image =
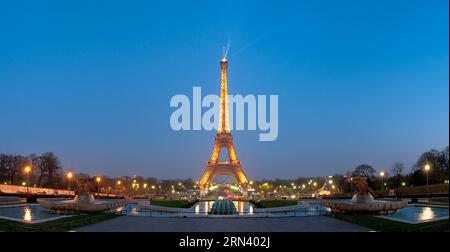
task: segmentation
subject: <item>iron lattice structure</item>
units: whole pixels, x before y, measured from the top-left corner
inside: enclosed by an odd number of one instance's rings
[[[228,62],[224,55],[220,63],[221,71],[220,105],[219,125],[217,134],[215,140],[214,146],[210,160],[208,160],[206,169],[199,181],[199,185],[200,189],[205,189],[214,178],[221,175],[226,175],[234,177],[238,183],[244,186],[247,186],[248,180],[241,167],[241,164],[237,157],[233,144],[233,138],[230,131],[229,118],[228,93],[227,72]],[[226,148],[228,152],[228,161],[219,161],[220,152],[222,148]]]

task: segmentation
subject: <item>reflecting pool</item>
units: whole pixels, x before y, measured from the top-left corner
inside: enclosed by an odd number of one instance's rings
[[[129,203],[122,207],[117,209],[117,211],[124,215],[133,216],[163,217],[213,217],[217,215],[210,214],[214,201],[201,201],[194,205],[193,207],[184,209],[178,212],[153,211],[140,209],[138,203]],[[236,207],[237,213],[233,215],[228,215],[230,217],[290,217],[315,216],[324,215],[327,209],[318,203],[310,203],[310,207],[296,210],[287,210],[283,212],[259,213],[255,213],[255,209],[253,205],[246,201],[233,201],[233,203]],[[227,215],[219,215],[223,217]]]
[[[404,222],[413,223],[417,223],[426,222],[443,219],[448,219],[449,215],[449,211],[448,207],[433,206],[415,205],[411,205],[398,210],[396,213],[395,213],[384,216],[380,216],[380,217],[394,220]]]
[[[24,222],[29,223],[33,223],[47,221],[59,218],[67,217],[69,215],[63,215],[51,213],[46,209],[34,204],[29,204],[25,205],[8,206],[0,207],[0,218],[11,220]]]
[[[237,210],[237,214],[240,215],[252,215],[254,210],[253,211],[253,207],[249,202],[243,201],[232,201],[235,206]],[[214,203],[214,201],[201,201],[203,202],[198,202],[194,207],[194,213],[199,215],[204,214],[208,214],[210,211]]]

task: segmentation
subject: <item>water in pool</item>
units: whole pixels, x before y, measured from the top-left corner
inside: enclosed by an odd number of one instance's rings
[[[449,217],[449,209],[446,207],[424,206],[416,205],[412,205],[398,210],[395,214],[386,215],[385,217],[401,221],[412,222],[416,223],[421,222],[426,222]]]
[[[293,211],[280,212],[270,213],[270,216],[276,217],[280,216],[280,217],[284,216],[291,217],[295,217],[314,216],[320,216],[325,214],[327,210],[327,208],[317,203],[310,203],[309,207],[304,209],[300,209]]]
[[[236,207],[238,216],[239,215],[252,215],[254,210],[252,205],[247,202],[243,201],[233,201],[233,202]],[[214,203],[214,201],[204,201],[197,203],[194,207],[194,213],[197,215],[208,215],[208,214],[212,207]]]
[[[15,220],[26,222],[33,222],[56,217],[60,217],[63,215],[49,213],[48,210],[43,208],[38,205],[21,205],[19,206],[14,206],[0,207],[0,217],[4,217]]]
[[[208,216],[214,201],[203,201],[198,203],[191,208],[185,209],[182,213],[178,213],[164,212],[143,210],[135,203],[129,203],[122,207],[116,210],[123,214],[131,216],[138,216],[161,217],[174,217],[182,215],[197,217]],[[317,203],[311,203],[309,208],[293,211],[279,212],[269,213],[266,215],[270,217],[305,216],[315,216],[322,215],[326,212],[326,208]],[[251,216],[256,215],[254,208],[249,202],[239,201],[233,201],[237,209],[237,214],[240,216]]]
[[[140,216],[163,217],[175,217],[181,215],[177,213],[165,212],[154,211],[142,210],[140,209],[137,203],[128,203],[123,207],[118,209],[117,211],[121,212],[127,215],[134,216]],[[207,216],[209,211],[213,205],[214,201],[201,201],[191,208],[187,208],[182,212],[196,216]],[[253,207],[248,202],[236,201],[232,202],[235,204],[237,209],[238,209],[239,215],[248,214],[253,214]]]
[[[116,211],[129,216],[137,216],[158,217],[176,217],[178,213],[165,212],[153,211],[143,210],[139,207],[137,203],[128,203],[121,207],[117,208]]]

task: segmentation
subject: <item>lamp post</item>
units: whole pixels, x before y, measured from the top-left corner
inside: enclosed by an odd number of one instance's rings
[[[96,179],[97,184],[98,194],[100,193],[100,183],[101,179],[102,178],[98,177]]]
[[[24,171],[26,175],[27,179],[26,181],[27,195],[29,194],[29,175],[32,169],[30,168],[32,167],[28,165],[24,167]]]
[[[353,193],[353,177],[350,177],[350,181],[351,193]]]
[[[429,198],[429,185],[428,176],[429,178],[428,174],[430,169],[430,165],[428,164],[426,164],[424,168],[426,172],[426,186],[427,194],[427,198]]]
[[[330,194],[333,195],[334,195],[334,191],[332,189],[334,189],[334,185],[333,184],[332,186],[333,182],[330,178],[328,181],[328,183],[332,188],[331,190],[330,188]]]
[[[385,175],[384,171],[382,171],[380,172],[381,180],[381,193],[383,196],[384,186],[384,175]]]
[[[68,184],[69,196],[71,193],[71,181],[73,177],[73,173],[70,171],[69,171],[66,176],[67,176],[68,181],[69,185]]]
[[[122,180],[117,180],[116,185],[117,183],[117,195],[116,195],[117,197],[120,193],[120,189],[122,189],[120,187],[122,182],[120,181]]]

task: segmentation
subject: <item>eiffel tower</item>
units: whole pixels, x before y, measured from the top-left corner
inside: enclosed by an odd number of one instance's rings
[[[227,175],[235,178],[238,183],[243,186],[247,186],[248,181],[246,176],[242,170],[240,161],[238,159],[233,144],[233,138],[230,131],[229,122],[228,93],[227,72],[228,62],[224,53],[220,63],[221,72],[220,105],[219,125],[217,134],[215,140],[213,151],[210,160],[208,160],[206,169],[199,181],[199,188],[203,191],[214,178],[221,175]],[[226,148],[228,152],[228,161],[219,161],[220,152],[222,148]]]

